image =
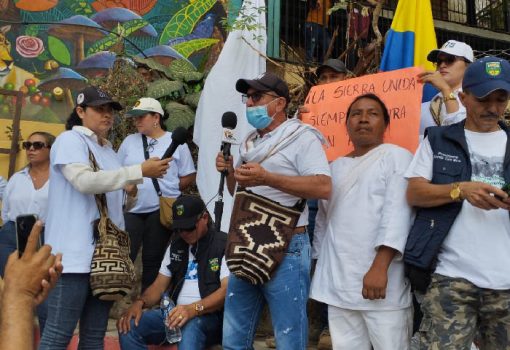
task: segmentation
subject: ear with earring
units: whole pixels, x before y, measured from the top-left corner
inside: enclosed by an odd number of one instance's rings
[[[158,124],[157,122],[154,122],[153,125],[154,128],[157,128]]]

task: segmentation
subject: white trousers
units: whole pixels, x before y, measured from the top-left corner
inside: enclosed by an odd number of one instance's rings
[[[328,305],[328,319],[331,337],[334,350],[371,350],[373,346],[373,350],[408,350],[410,345],[410,341],[412,334],[412,307],[400,310],[390,311],[380,311],[350,310]]]

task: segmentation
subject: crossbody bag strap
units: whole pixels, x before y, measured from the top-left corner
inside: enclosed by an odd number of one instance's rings
[[[149,159],[148,144],[146,135],[142,134],[143,148],[145,161]],[[162,196],[162,193],[158,182],[157,179],[153,178],[151,178],[153,185],[158,196]]]
[[[95,199],[100,215],[101,218],[109,216],[108,215],[108,211],[107,206],[106,195],[103,193],[99,194],[94,194]],[[95,157],[90,149],[89,150],[89,158],[93,171],[96,172],[100,170],[100,169],[95,158]]]

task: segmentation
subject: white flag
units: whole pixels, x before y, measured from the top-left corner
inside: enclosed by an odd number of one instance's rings
[[[214,205],[219,187],[220,175],[215,166],[215,157],[220,150],[222,135],[221,119],[224,112],[231,111],[237,115],[237,126],[234,132],[238,140],[242,140],[253,128],[247,123],[245,115],[245,106],[241,100],[241,94],[235,90],[235,83],[240,78],[253,79],[265,72],[266,68],[265,58],[259,54],[266,54],[266,34],[265,11],[257,11],[266,5],[264,0],[244,0],[238,21],[251,17],[257,19],[257,24],[255,31],[239,30],[233,31],[229,34],[217,61],[207,77],[197,110],[194,127],[194,135],[193,140],[199,148],[197,176],[197,185],[202,199],[206,202],[210,214],[214,219]],[[224,205],[221,229],[228,233],[228,229],[232,207],[232,199],[225,185],[224,194]],[[233,145],[231,152],[234,158],[234,165],[238,157],[239,147]]]

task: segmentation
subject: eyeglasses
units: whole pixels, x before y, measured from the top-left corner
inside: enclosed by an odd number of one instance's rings
[[[445,56],[438,57],[435,63],[433,64],[437,67],[438,67],[443,63],[444,63],[448,66],[452,65],[455,61],[460,60],[465,61],[465,59],[464,58],[452,55],[443,55]]]
[[[50,148],[43,142],[39,141],[32,142],[26,141],[22,143],[22,148],[25,150],[29,150],[32,146],[35,150],[39,150],[46,147]]]
[[[145,151],[149,153],[153,152],[155,144],[156,146],[158,142],[158,140],[156,139],[151,139],[148,144]]]
[[[264,94],[265,95],[271,96],[277,98],[280,96],[275,96],[275,95],[263,92],[261,92],[257,91],[250,94],[242,94],[242,103],[247,103],[248,99],[250,99],[251,98],[254,103],[256,103],[260,101]]]

